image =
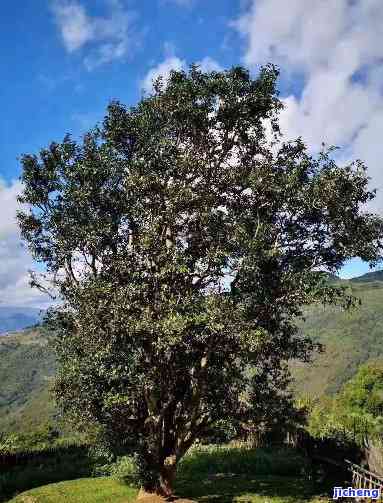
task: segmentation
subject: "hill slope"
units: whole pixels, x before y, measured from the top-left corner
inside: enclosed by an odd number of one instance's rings
[[[53,412],[52,402],[48,398],[48,387],[50,379],[54,376],[55,368],[55,360],[51,350],[47,346],[47,339],[40,329],[29,329],[22,332],[0,337],[0,430],[28,430],[45,421]]]
[[[343,383],[355,374],[359,365],[371,359],[383,356],[383,281],[366,282],[362,281],[348,281],[351,293],[360,298],[363,304],[354,310],[347,312],[332,306],[317,306],[308,308],[305,313],[307,322],[300,324],[302,332],[317,341],[325,345],[325,353],[317,356],[313,365],[293,364],[293,374],[296,379],[296,389],[301,393],[307,393],[311,395],[331,394],[337,391]]]
[[[383,270],[379,270],[381,271],[375,271],[366,273],[361,276],[350,279],[352,280],[349,281],[353,283],[364,282],[383,281]]]
[[[312,365],[296,363],[291,366],[295,380],[295,388],[299,394],[306,393],[316,396],[336,392],[342,384],[355,374],[360,364],[377,357],[383,357],[383,281],[368,282],[340,280],[336,278],[330,278],[349,286],[353,295],[360,297],[363,304],[352,312],[344,312],[334,307],[310,306],[305,312],[306,322],[300,322],[300,329],[304,334],[325,345],[327,351],[317,357]],[[55,363],[53,354],[47,345],[47,339],[39,329],[30,329],[16,334],[0,337],[0,430],[28,430],[43,422],[55,412],[48,393],[49,383],[55,372]]]

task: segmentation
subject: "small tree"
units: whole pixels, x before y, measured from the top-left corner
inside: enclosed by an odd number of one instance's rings
[[[286,144],[281,141],[278,128],[278,112],[283,108],[276,91],[277,70],[272,66],[264,67],[255,81],[241,66],[222,72],[203,73],[194,65],[188,73],[174,70],[165,86],[159,78],[153,94],[129,109],[117,102],[110,103],[103,125],[87,133],[81,145],[67,136],[61,144],[53,143],[37,155],[22,156],[24,190],[20,201],[32,207],[18,215],[21,230],[35,259],[45,263],[63,305],[50,315],[55,327],[59,369],[55,390],[58,403],[81,424],[97,424],[111,445],[135,452],[145,491],[170,495],[178,462],[207,427],[221,419],[259,417],[259,406],[267,404],[268,389],[284,381],[286,362],[291,358],[308,358],[314,344],[299,335],[293,319],[302,315],[300,307],[313,302],[340,303],[347,308],[355,301],[342,288],[329,285],[320,269],[336,272],[347,259],[357,256],[373,264],[381,258],[382,219],[360,212],[360,206],[375,196],[367,188],[366,168],[360,161],[338,168],[326,150],[314,159],[300,139]],[[272,142],[267,140],[266,125],[273,131]],[[41,281],[34,278],[33,285],[43,288]]]

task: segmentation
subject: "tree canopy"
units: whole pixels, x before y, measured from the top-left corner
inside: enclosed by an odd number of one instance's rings
[[[206,428],[221,418],[257,418],[268,397],[277,397],[287,378],[286,364],[290,358],[308,359],[315,344],[299,335],[294,320],[302,315],[301,307],[314,302],[339,303],[346,308],[356,303],[341,287],[330,284],[321,270],[336,272],[350,257],[360,257],[373,265],[381,258],[382,218],[361,211],[361,205],[374,198],[375,191],[369,191],[365,165],[360,160],[340,168],[331,158],[331,149],[312,157],[302,139],[284,143],[279,133],[278,116],[282,106],[276,87],[278,71],[273,65],[264,66],[255,80],[245,68],[235,67],[227,71],[203,73],[193,64],[188,72],[173,70],[168,81],[157,80],[153,94],[129,108],[114,100],[109,106],[103,123],[88,132],[80,143],[67,135],[62,143],[53,143],[36,155],[24,155],[21,202],[30,206],[18,215],[22,233],[35,259],[44,263],[52,285],[63,303],[50,314],[55,331],[59,370],[55,387],[56,398],[64,410],[82,424],[97,424],[109,444],[135,452],[145,490],[170,495],[177,463]],[[32,284],[44,288],[37,275]]]
[[[367,363],[361,366],[356,374],[344,387],[340,395],[340,401],[343,407],[350,412],[360,415],[370,415],[373,417],[383,416],[383,362],[380,360],[376,360]]]

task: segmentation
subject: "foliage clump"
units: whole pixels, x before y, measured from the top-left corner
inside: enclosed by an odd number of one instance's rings
[[[341,441],[353,441],[362,446],[367,446],[369,442],[376,441],[381,442],[383,437],[383,364],[382,360],[377,359],[360,366],[356,375],[347,382],[335,396],[324,396],[316,400],[305,400],[308,412],[308,430],[314,437],[323,438],[335,438]]]

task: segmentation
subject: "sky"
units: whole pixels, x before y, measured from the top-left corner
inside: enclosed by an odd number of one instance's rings
[[[15,218],[17,194],[21,192],[19,156],[25,153],[36,153],[52,141],[61,141],[67,132],[77,138],[103,118],[106,107],[112,98],[133,106],[151,87],[152,79],[159,75],[166,77],[171,69],[186,69],[190,63],[199,63],[203,71],[227,69],[235,65],[245,65],[255,78],[261,65],[270,62],[277,64],[281,71],[278,87],[285,107],[279,120],[286,140],[301,136],[312,152],[319,151],[322,142],[339,146],[337,161],[344,163],[361,158],[369,168],[370,188],[377,188],[377,197],[365,210],[383,214],[383,174],[380,163],[383,158],[383,8],[383,0],[188,0],[24,0],[20,2],[4,2],[0,20],[1,74],[0,164],[0,305],[46,307],[48,298],[28,286],[28,270],[37,268],[21,243]],[[344,279],[369,272],[369,265],[353,258],[339,273]]]

